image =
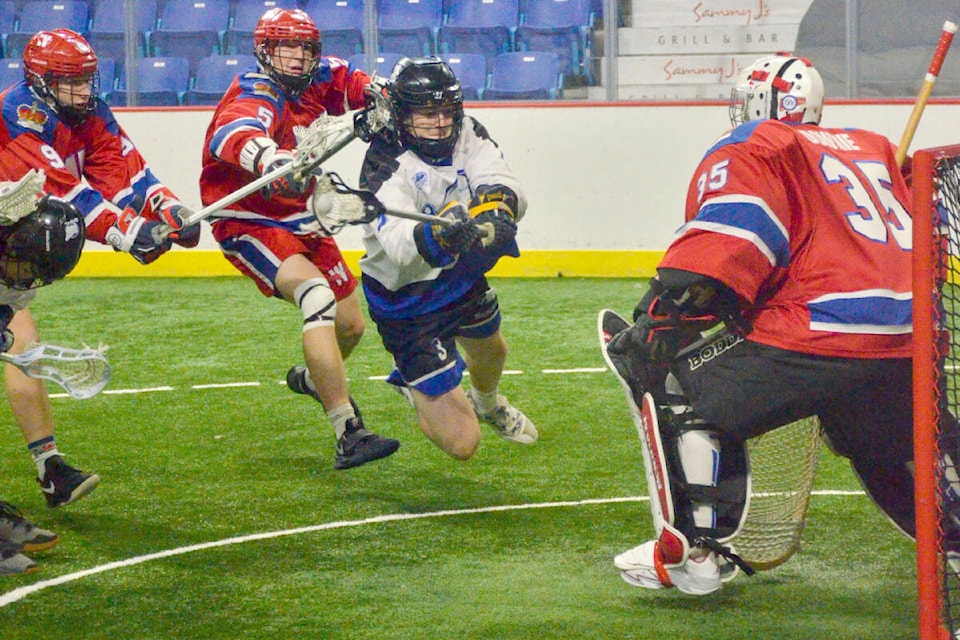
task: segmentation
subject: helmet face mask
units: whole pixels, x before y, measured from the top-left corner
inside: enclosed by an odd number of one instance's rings
[[[729,111],[730,121],[733,126],[756,120],[772,119],[786,122],[819,124],[822,115],[824,96],[823,83],[819,73],[806,58],[793,57],[785,52],[759,59],[742,72],[731,94]]]
[[[88,42],[79,34],[68,29],[55,29],[36,33],[30,40],[24,50],[23,60],[26,79],[37,95],[43,99],[67,125],[72,126],[81,123],[96,107],[99,81],[97,72],[98,60]]]
[[[312,19],[304,11],[273,8],[262,15],[254,31],[255,56],[264,72],[282,87],[284,91],[295,97],[309,86],[320,63],[321,47],[321,36]]]
[[[402,145],[429,162],[438,162],[450,157],[459,138],[463,120],[463,96],[461,85],[448,65],[439,58],[403,58],[394,68],[388,87],[397,134]]]
[[[7,227],[0,227],[0,283],[13,289],[24,290],[45,286],[66,276],[76,265],[80,257],[85,239],[85,227],[83,217],[77,209],[69,203],[51,196],[46,196],[37,202],[35,211]]]

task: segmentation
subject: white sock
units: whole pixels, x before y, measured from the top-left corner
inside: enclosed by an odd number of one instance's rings
[[[492,413],[497,408],[498,390],[496,389],[489,393],[481,392],[475,388],[471,388],[471,394],[473,398],[476,409],[480,414],[487,415]]]
[[[346,429],[346,425],[347,421],[356,417],[353,407],[349,403],[335,408],[327,412],[327,416],[331,421],[334,427],[337,439],[342,437]]]

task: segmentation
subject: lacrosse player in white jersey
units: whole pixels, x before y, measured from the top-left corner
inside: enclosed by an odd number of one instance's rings
[[[0,352],[22,353],[27,344],[39,341],[37,326],[27,306],[36,295],[36,288],[47,285],[62,278],[73,269],[79,259],[85,239],[85,228],[82,214],[68,202],[41,193],[45,174],[32,170],[17,182],[0,182]],[[12,412],[27,443],[42,443],[38,466],[45,465],[47,484],[41,483],[49,508],[72,502],[93,490],[100,480],[96,474],[85,474],[63,462],[54,442],[52,409],[44,381],[28,377],[15,366],[7,363],[4,368],[5,387]],[[17,508],[0,500],[0,574],[28,573],[37,567],[23,552],[43,551],[59,542],[56,534],[39,528],[27,521]]]
[[[444,226],[387,216],[363,226],[366,255],[360,261],[362,284],[371,315],[396,368],[389,378],[416,407],[421,428],[428,438],[454,459],[468,459],[476,452],[481,436],[478,417],[508,441],[531,445],[539,435],[534,423],[497,391],[508,349],[500,328],[501,316],[497,297],[484,276],[503,255],[519,256],[515,232],[528,204],[520,184],[482,124],[463,113],[463,92],[449,65],[437,58],[404,59],[395,66],[387,87],[395,124],[372,141],[365,158],[359,185],[373,192],[387,209],[414,211],[457,219],[454,225]],[[472,374],[469,395],[459,384],[466,369]]]

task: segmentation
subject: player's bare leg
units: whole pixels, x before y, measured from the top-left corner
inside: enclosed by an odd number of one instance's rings
[[[491,425],[500,436],[510,441],[530,445],[538,439],[537,427],[520,411],[511,405],[505,397],[498,393],[499,382],[505,365],[508,348],[501,332],[497,330],[493,335],[481,339],[461,337],[456,338],[470,374],[472,387],[469,398],[479,419]]]
[[[277,272],[275,286],[284,298],[299,307],[304,317],[304,327],[302,335],[304,359],[315,396],[322,404],[335,430],[337,441],[336,445],[335,468],[342,469],[354,467],[393,454],[399,447],[399,441],[381,437],[365,428],[358,410],[350,398],[345,367],[339,339],[341,334],[351,350],[357,343],[362,332],[362,317],[344,322],[342,332],[338,332],[336,321],[340,313],[338,303],[324,276],[315,265],[304,256],[299,254],[284,260]],[[354,298],[347,306],[347,314],[359,312],[359,305]]]
[[[432,397],[411,388],[414,405],[417,410],[420,428],[429,439],[451,457],[460,460],[466,460],[473,456],[480,442],[481,434],[478,420],[464,390],[460,387],[456,387],[439,396]]]
[[[66,464],[57,448],[54,436],[53,410],[45,384],[42,380],[30,378],[12,365],[6,364],[4,368],[5,389],[12,413],[28,446],[38,470],[38,481],[47,501],[48,507],[53,508],[75,501],[93,490],[101,479],[97,474],[86,474]],[[22,353],[28,344],[39,340],[37,325],[29,309],[23,309],[16,312],[8,327],[16,337],[10,353]]]

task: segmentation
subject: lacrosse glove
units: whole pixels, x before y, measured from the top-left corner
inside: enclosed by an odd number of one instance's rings
[[[414,229],[414,236],[418,252],[431,267],[440,268],[452,264],[459,255],[470,250],[475,246],[481,243],[484,236],[484,232],[473,219],[457,219],[452,225],[444,226],[422,222],[416,225]]]
[[[154,261],[171,248],[170,241],[160,237],[162,222],[149,221],[142,217],[131,207],[127,207],[118,216],[113,226],[108,229],[104,240],[116,250],[128,253],[142,264],[148,264]]]
[[[190,216],[193,212],[185,206],[175,202],[160,210],[159,215],[161,221],[173,230],[168,236],[170,240],[181,246],[188,248],[196,247],[199,241],[200,235],[200,225],[197,223],[184,227],[184,219]]]
[[[483,246],[498,257],[506,255],[519,258],[519,250],[515,242],[517,230],[516,217],[518,198],[513,190],[503,185],[479,185],[470,203],[469,213],[476,221],[485,234]]]
[[[15,313],[14,309],[8,305],[4,305],[0,307],[0,352],[7,352],[14,345],[14,334],[9,330],[8,326],[12,319]]]

